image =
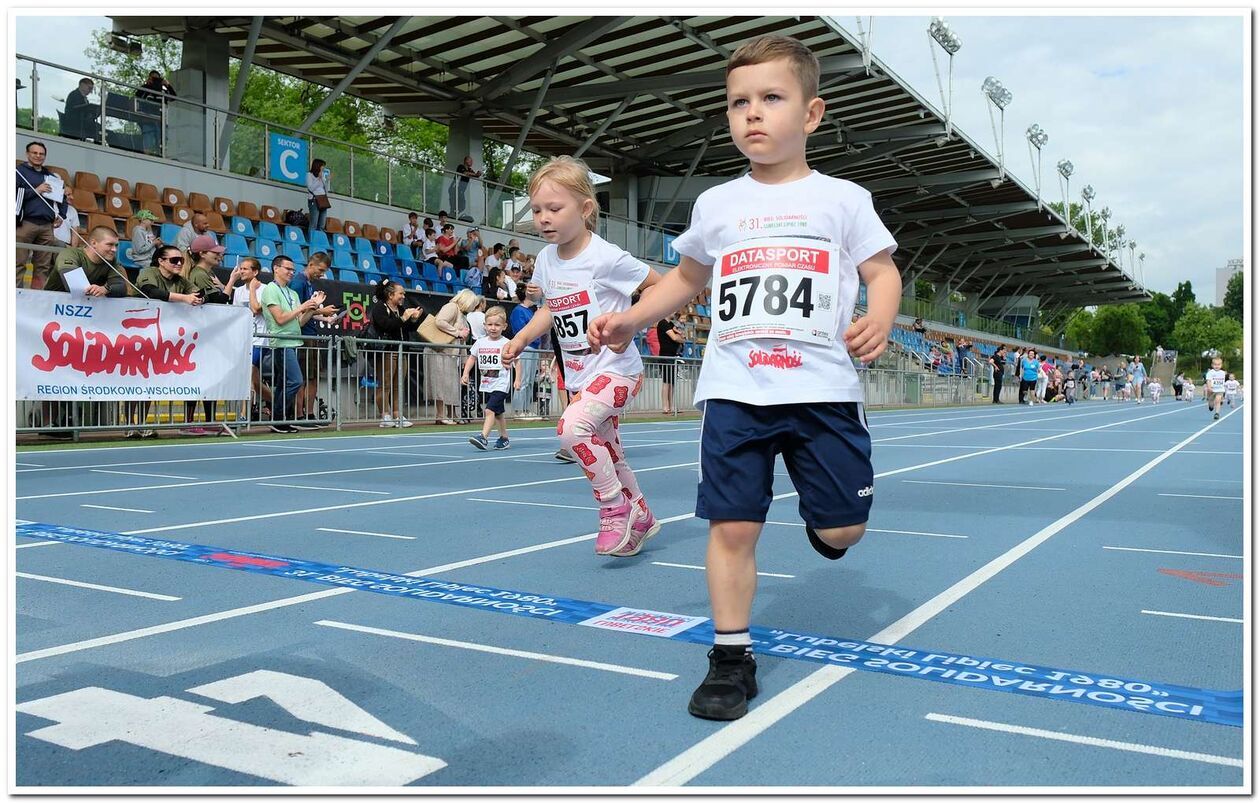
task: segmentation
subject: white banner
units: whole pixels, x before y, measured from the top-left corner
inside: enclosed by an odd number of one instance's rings
[[[95,298],[56,292],[17,289],[17,400],[245,400],[250,394],[252,315],[244,307],[210,304],[198,307],[139,298]]]

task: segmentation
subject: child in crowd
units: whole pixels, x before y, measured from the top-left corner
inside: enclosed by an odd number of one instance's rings
[[[521,384],[519,374],[512,383],[511,378],[517,373],[504,364],[501,350],[510,342],[502,337],[508,323],[506,311],[498,305],[486,310],[484,324],[487,336],[475,340],[464,366],[461,383],[467,387],[473,366],[479,369],[481,378],[480,391],[486,395],[483,427],[481,433],[468,438],[471,444],[483,451],[489,448],[488,437],[497,422],[499,437],[492,448],[499,450],[510,449],[505,413],[505,404],[511,388],[519,391]]]
[[[1225,384],[1227,380],[1227,375],[1222,368],[1222,358],[1213,356],[1210,369],[1205,374],[1205,395],[1209,412],[1213,412],[1213,420],[1220,419],[1220,408],[1225,392]]]
[[[1193,381],[1187,377],[1182,384],[1183,392],[1182,398],[1186,401],[1193,402],[1195,397],[1195,387]]]
[[[1160,381],[1157,377],[1152,376],[1147,386],[1147,389],[1150,395],[1153,404],[1158,404],[1162,393],[1162,385]]]
[[[772,501],[776,457],[782,455],[799,496],[799,509],[811,547],[828,560],[840,559],[864,535],[874,492],[871,445],[854,358],[869,365],[885,350],[901,296],[901,277],[890,256],[897,245],[875,212],[870,192],[857,185],[809,169],[805,141],[821,124],[826,104],[818,95],[819,61],[797,40],[773,33],[742,44],[728,60],[726,71],[727,118],[733,143],[751,161],[749,173],[703,192],[693,206],[689,228],[673,242],[681,263],[627,313],[600,316],[591,326],[592,345],[624,350],[638,329],[669,316],[713,282],[715,298],[731,301],[717,306],[694,397],[704,403],[696,516],[710,520],[707,567],[715,636],[707,675],[691,697],[687,711],[698,717],[729,721],[743,716],[758,691],[749,627],[757,579],[755,548]],[[867,287],[867,313],[850,324],[861,282]]]
[[[1228,373],[1225,385],[1225,393],[1224,400],[1226,405],[1232,408],[1233,404],[1237,397],[1240,384],[1233,373]]]
[[[1076,378],[1077,374],[1074,368],[1063,379],[1063,388],[1062,392],[1066,404],[1071,405],[1075,403],[1075,399],[1077,380]]]
[[[566,387],[575,394],[556,426],[562,447],[578,458],[600,506],[600,526],[594,551],[600,555],[623,557],[635,555],[660,528],[645,500],[619,440],[619,418],[643,385],[643,363],[637,351],[595,350],[587,339],[588,325],[601,313],[627,311],[632,293],[656,284],[661,278],[649,266],[595,234],[599,209],[586,164],[570,156],[554,157],[535,172],[528,186],[534,225],[548,243],[539,254],[533,281],[546,302],[503,351],[509,366],[528,344],[551,329],[563,356]]]

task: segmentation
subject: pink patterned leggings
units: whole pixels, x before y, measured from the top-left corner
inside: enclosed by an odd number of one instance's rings
[[[605,372],[595,377],[582,392],[574,397],[558,422],[557,431],[561,444],[575,455],[593,488],[595,499],[602,504],[616,504],[620,495],[631,502],[643,496],[627,460],[619,438],[619,415],[640,390],[643,382],[643,376],[628,377]]]

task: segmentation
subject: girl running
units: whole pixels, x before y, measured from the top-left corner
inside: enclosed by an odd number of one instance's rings
[[[545,304],[502,351],[502,361],[509,366],[529,343],[551,329],[561,351],[565,386],[573,395],[556,428],[563,448],[577,457],[600,505],[600,527],[595,549],[596,554],[623,557],[637,554],[645,541],[661,529],[645,501],[627,461],[618,436],[619,417],[643,385],[643,363],[636,349],[618,353],[605,349],[593,352],[587,339],[587,325],[601,313],[626,311],[631,305],[631,295],[657,283],[659,275],[639,260],[595,234],[599,209],[586,164],[570,156],[553,157],[532,176],[528,188],[535,227],[548,243],[538,255],[532,282],[540,288]]]

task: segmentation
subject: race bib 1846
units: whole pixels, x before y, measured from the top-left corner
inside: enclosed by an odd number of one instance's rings
[[[712,335],[721,344],[749,338],[778,338],[830,346],[836,332],[842,251],[831,243],[808,238],[770,237],[743,241],[723,251],[715,266],[715,298]]]

